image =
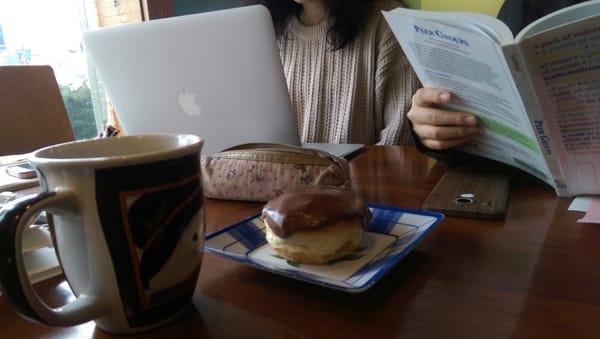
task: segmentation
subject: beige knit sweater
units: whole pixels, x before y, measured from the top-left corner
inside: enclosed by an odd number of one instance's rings
[[[327,41],[327,32],[329,23],[325,21],[315,26],[305,26],[296,18],[291,19],[288,28],[288,32],[279,39],[280,52],[293,107],[296,117],[302,142],[386,144],[403,144],[410,143],[410,130],[405,115],[410,107],[412,95],[419,86],[417,78],[383,17],[378,9],[354,41],[341,50],[331,52],[331,46]]]

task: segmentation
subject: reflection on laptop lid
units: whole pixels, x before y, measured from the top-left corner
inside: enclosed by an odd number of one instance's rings
[[[272,142],[301,145],[287,90],[270,15],[264,6],[247,6],[233,9],[176,17],[101,29],[84,33],[84,41],[89,57],[96,67],[126,134],[165,133],[190,133],[198,135],[205,140],[203,154],[210,154],[234,145],[249,142]]]
[[[2,105],[0,118],[2,122],[2,130],[0,134],[0,156],[12,154],[28,153],[42,147],[55,144],[75,140],[74,135],[52,68],[48,66],[0,66],[0,101]]]

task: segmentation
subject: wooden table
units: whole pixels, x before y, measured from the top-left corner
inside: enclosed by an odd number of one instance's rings
[[[557,198],[551,188],[523,173],[515,173],[512,180],[508,213],[505,221],[488,221],[448,217],[403,260],[369,291],[355,295],[315,286],[255,269],[209,254],[205,255],[192,307],[174,323],[155,331],[144,333],[139,337],[158,338],[393,338],[403,337],[426,338],[509,338],[596,338],[600,336],[600,225],[575,223],[582,213],[566,211],[571,199]],[[447,168],[408,147],[372,147],[352,161],[352,174],[356,190],[370,202],[417,209]],[[64,337],[68,338],[111,337],[90,323],[70,328],[51,328],[24,320],[11,309],[4,297],[0,297],[0,338]],[[212,232],[260,210],[259,204],[209,201],[206,205],[208,232]],[[55,307],[72,296],[61,278],[39,284],[40,293]]]

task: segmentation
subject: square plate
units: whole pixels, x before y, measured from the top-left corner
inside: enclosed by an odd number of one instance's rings
[[[258,214],[224,229],[206,236],[205,251],[267,271],[303,281],[348,292],[357,293],[368,289],[410,252],[413,247],[435,226],[444,218],[443,214],[418,210],[406,209],[370,204],[369,207],[373,214],[372,220],[367,227],[361,243],[355,252],[325,265],[310,265],[294,263],[277,256],[265,239],[265,225]]]

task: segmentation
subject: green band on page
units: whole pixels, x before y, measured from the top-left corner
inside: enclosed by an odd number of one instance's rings
[[[523,134],[520,132],[504,124],[498,122],[492,119],[475,114],[472,114],[476,116],[479,121],[480,125],[489,130],[497,134],[501,135],[514,141],[526,147],[537,154],[542,154],[538,144],[536,140]]]

